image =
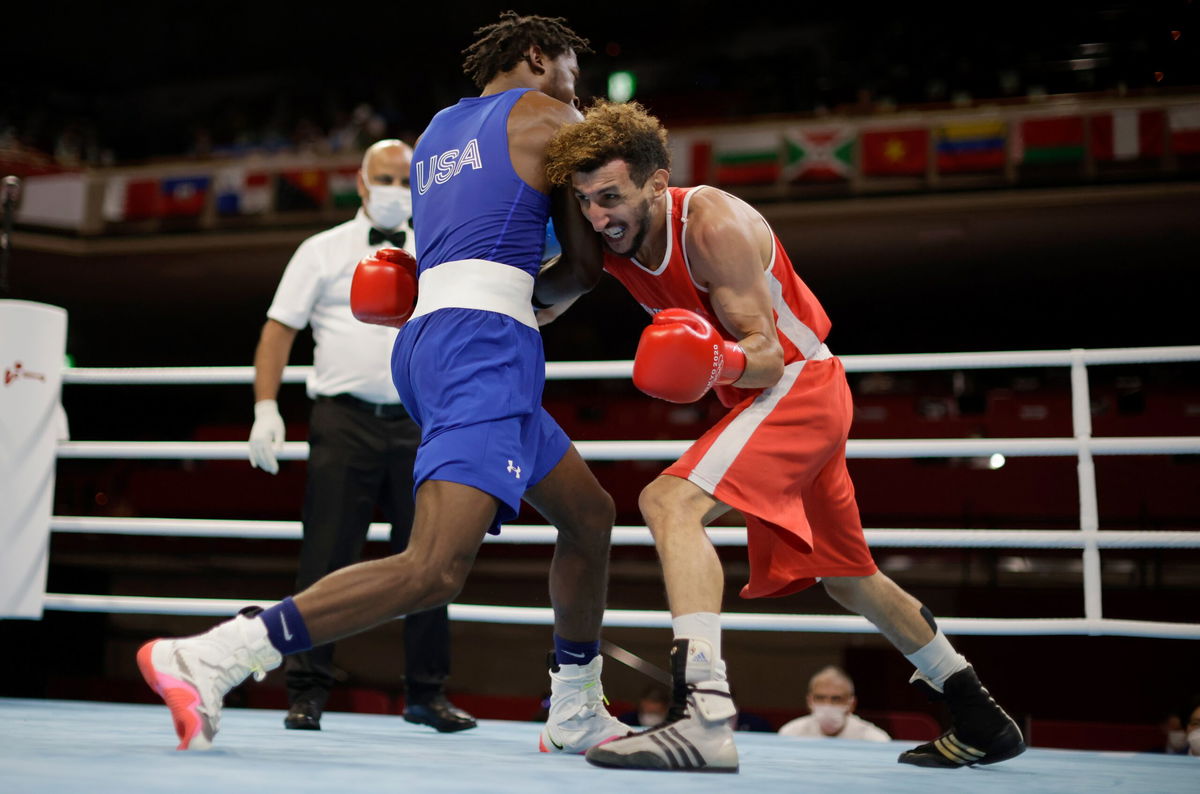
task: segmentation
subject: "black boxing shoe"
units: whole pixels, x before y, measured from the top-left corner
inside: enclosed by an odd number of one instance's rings
[[[322,712],[321,708],[315,701],[308,699],[300,699],[291,705],[284,721],[285,728],[293,730],[320,730],[320,719]]]
[[[925,767],[946,768],[992,764],[1012,758],[1022,753],[1026,748],[1021,732],[1013,720],[994,700],[980,682],[973,668],[969,666],[946,679],[943,692],[938,693],[922,678],[914,677],[914,682],[925,687],[934,699],[944,699],[950,708],[952,720],[951,728],[934,740],[902,753],[898,758],[899,762]]]
[[[447,733],[467,730],[476,727],[477,723],[473,717],[463,710],[454,706],[443,693],[439,692],[434,695],[417,700],[407,698],[402,717],[408,722],[430,726],[439,732]]]

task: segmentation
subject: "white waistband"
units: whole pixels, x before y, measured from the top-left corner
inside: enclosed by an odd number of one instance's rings
[[[479,259],[469,259],[443,263],[422,272],[419,278],[417,304],[411,317],[415,318],[445,308],[462,308],[494,312],[506,315],[531,328],[538,328],[532,305],[534,277],[517,267]]]
[[[802,351],[806,360],[825,360],[833,357],[833,355],[827,346],[823,342],[821,344],[811,351],[811,355],[808,351]]]

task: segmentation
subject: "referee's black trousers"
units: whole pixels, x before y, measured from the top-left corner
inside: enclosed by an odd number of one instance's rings
[[[413,515],[413,464],[420,437],[419,427],[399,409],[399,415],[381,416],[349,398],[317,398],[311,411],[306,492],[303,508],[303,537],[296,591],[301,591],[327,574],[358,561],[377,504],[391,525],[390,545],[393,554],[404,550],[409,540]],[[406,616],[404,623],[406,697],[411,701],[440,691],[450,669],[450,632],[446,606]],[[335,682],[333,666],[333,642],[287,658],[286,673],[289,704],[301,698],[314,701],[322,709]]]

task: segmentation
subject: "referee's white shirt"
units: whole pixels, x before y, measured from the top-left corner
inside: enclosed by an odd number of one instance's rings
[[[308,238],[300,245],[287,265],[267,314],[272,319],[298,330],[311,323],[314,340],[314,368],[307,380],[307,392],[310,398],[348,393],[372,403],[399,403],[399,397],[391,378],[391,352],[398,329],[359,322],[350,311],[350,287],[356,265],[364,257],[387,244],[369,245],[370,221],[361,208],[353,219]],[[412,229],[406,225],[405,250],[415,255]]]

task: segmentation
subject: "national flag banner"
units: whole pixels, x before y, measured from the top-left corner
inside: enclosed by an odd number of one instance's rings
[[[690,171],[690,178],[680,183],[684,186],[707,184],[714,181],[714,175],[713,148],[711,140],[707,138],[693,140],[690,144],[688,152],[688,160]]]
[[[671,185],[676,186],[690,186],[706,183],[709,177],[711,154],[711,148],[707,138],[681,133],[668,136],[668,148],[671,160]],[[698,156],[701,162],[696,162]]]
[[[782,176],[789,181],[806,181],[819,182],[840,181],[848,179],[855,163],[856,130],[847,124],[833,127],[815,128],[791,128],[784,131],[785,164]]]
[[[124,195],[122,220],[133,221],[161,217],[163,210],[163,194],[157,179],[131,179],[126,180],[124,187]]]
[[[920,176],[926,173],[928,160],[929,130],[922,128],[866,130],[861,134],[861,163],[864,176]]]
[[[713,137],[713,154],[715,165],[715,181],[722,185],[748,185],[773,183],[779,179],[781,170],[780,159],[781,136],[777,130],[757,132],[726,133]]]
[[[1046,165],[1082,162],[1084,155],[1084,120],[1082,116],[1059,116],[1055,117],[1031,117],[1020,120],[1014,132],[1011,153],[1013,162],[1022,165]]]
[[[1168,110],[1172,151],[1176,154],[1191,155],[1200,154],[1200,104],[1172,106]]]
[[[270,176],[262,172],[250,172],[241,167],[221,168],[216,174],[214,184],[216,209],[219,215],[228,216],[259,214],[270,209]]]
[[[984,172],[1002,170],[1005,164],[1006,124],[1000,120],[979,120],[975,121],[950,123],[939,127],[937,133],[937,168],[940,173],[957,173]]]
[[[284,211],[293,210],[319,209],[324,205],[328,192],[328,180],[326,172],[321,170],[291,170],[280,172],[277,187],[277,208]]]
[[[165,177],[160,183],[162,197],[161,214],[167,217],[192,217],[200,215],[204,209],[211,179],[207,176],[184,176],[182,177]]]
[[[1093,158],[1100,162],[1108,162],[1160,158],[1164,152],[1166,113],[1160,109],[1119,109],[1110,112],[1093,115],[1090,119],[1091,150]]]
[[[362,203],[357,191],[357,177],[359,169],[357,166],[349,166],[335,169],[329,172],[329,186],[333,207],[341,209],[350,209],[357,208]]]

